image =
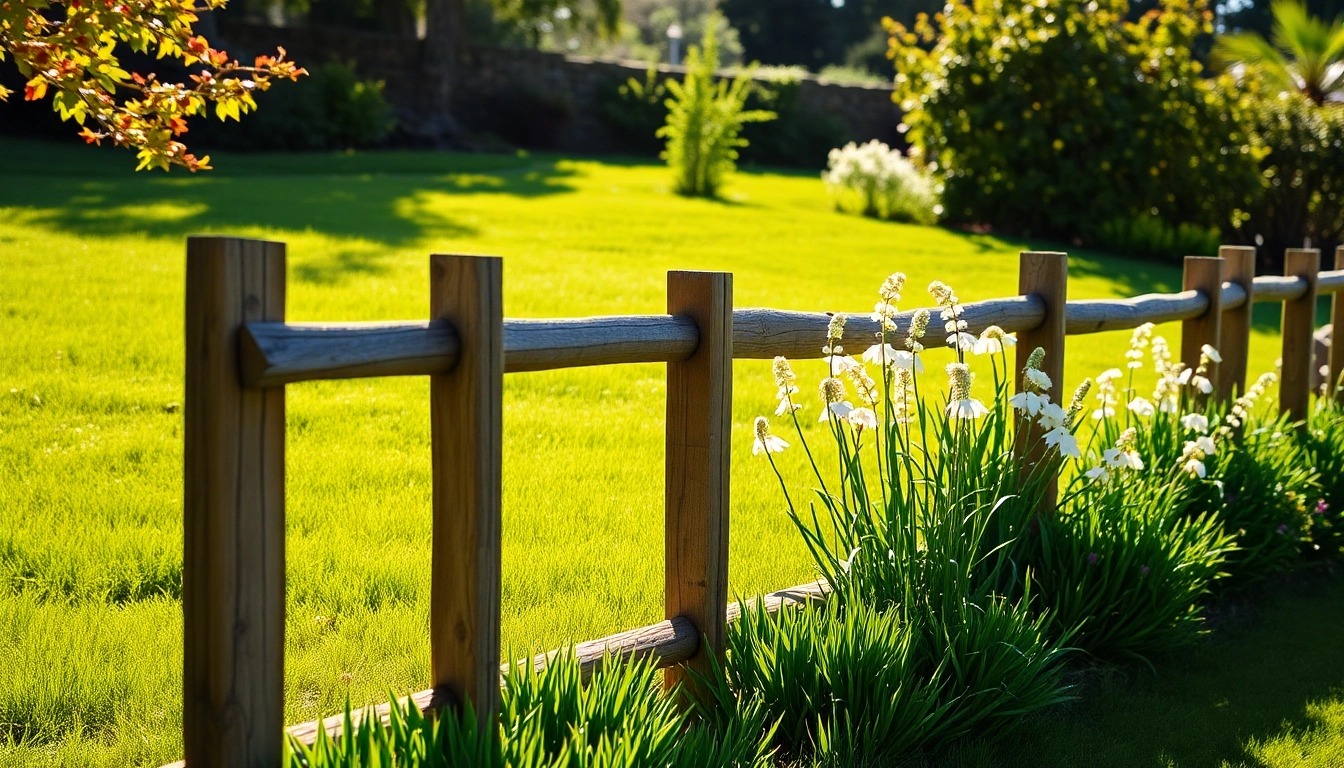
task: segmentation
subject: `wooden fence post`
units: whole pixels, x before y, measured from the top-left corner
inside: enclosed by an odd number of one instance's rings
[[[1063,382],[1067,284],[1067,254],[1058,252],[1024,252],[1020,254],[1019,277],[1019,295],[1037,295],[1045,304],[1045,318],[1037,328],[1018,333],[1016,391],[1023,391],[1022,373],[1033,350],[1039,346],[1046,352],[1041,369],[1049,376],[1053,386],[1050,393],[1052,401],[1067,407],[1069,394],[1065,390]],[[1032,420],[1017,434],[1018,446],[1028,464],[1035,464],[1044,458],[1050,449],[1043,442],[1043,430]],[[1043,511],[1053,512],[1057,500],[1057,483],[1051,478],[1043,500]]]
[[[285,405],[284,388],[244,389],[240,383],[238,337],[244,322],[285,320],[285,244],[236,238],[199,236],[188,238],[186,279],[184,453],[184,544],[183,589],[184,636],[183,719],[185,758],[192,768],[274,768],[282,757],[283,722]]]
[[[665,477],[665,616],[670,619],[682,615],[691,621],[703,639],[697,654],[684,664],[689,668],[708,672],[707,654],[722,655],[726,634],[729,516],[729,485],[732,390],[732,276],[728,273],[673,271],[668,273],[668,313],[690,317],[700,330],[696,351],[685,361],[668,363]],[[665,685],[669,688],[689,678],[681,668],[665,669]]]
[[[1182,326],[1181,360],[1190,369],[1197,368],[1204,344],[1216,348],[1221,341],[1222,303],[1222,287],[1224,271],[1224,260],[1220,257],[1186,256],[1184,260],[1183,277],[1183,290],[1198,290],[1208,297],[1208,308],[1202,315],[1184,320]],[[1210,382],[1218,382],[1219,364],[1209,360],[1207,376]]]
[[[432,494],[433,520],[430,607],[431,673],[434,689],[471,701],[483,727],[491,727],[499,705],[501,565],[503,333],[502,260],[496,257],[437,255],[431,257],[431,320],[450,323],[460,340],[459,358],[453,370],[431,376]]]
[[[1224,260],[1224,280],[1240,285],[1246,294],[1246,303],[1240,307],[1224,311],[1219,339],[1217,346],[1223,361],[1219,366],[1216,382],[1218,399],[1225,401],[1240,396],[1245,390],[1254,298],[1255,247],[1242,246],[1221,246],[1218,253]]]
[[[1291,414],[1294,420],[1306,419],[1309,409],[1314,351],[1314,339],[1317,284],[1320,262],[1319,249],[1287,249],[1285,256],[1285,276],[1306,278],[1309,288],[1300,298],[1284,302],[1281,327],[1282,335],[1282,372],[1280,388],[1280,411]]]
[[[1332,324],[1327,389],[1337,403],[1344,404],[1344,389],[1339,388],[1340,377],[1344,370],[1344,342],[1336,343],[1339,333],[1344,333],[1344,299],[1339,292],[1334,292],[1331,301],[1331,320]],[[1344,246],[1338,246],[1335,253],[1334,269],[1339,270],[1344,269]]]

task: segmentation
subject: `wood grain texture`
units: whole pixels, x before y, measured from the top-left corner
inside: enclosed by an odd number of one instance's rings
[[[1236,246],[1221,246],[1218,253],[1225,260],[1222,323],[1217,346],[1223,359],[1215,382],[1218,398],[1225,401],[1235,398],[1245,391],[1253,306],[1255,299],[1255,272],[1256,252],[1254,247]],[[1241,293],[1241,301],[1231,301],[1228,292],[1229,287]]]
[[[1282,340],[1282,367],[1280,393],[1280,411],[1291,415],[1294,420],[1306,419],[1310,401],[1314,344],[1316,300],[1316,287],[1320,262],[1319,249],[1287,249],[1285,253],[1285,275],[1305,282],[1307,288],[1296,298],[1284,301],[1281,326]]]
[[[1336,343],[1338,333],[1344,332],[1344,297],[1338,292],[1334,292],[1331,299],[1331,319],[1332,327],[1329,354],[1329,367],[1327,380],[1330,394],[1339,403],[1344,403],[1344,388],[1340,388],[1340,378],[1344,373],[1344,343]],[[1335,251],[1334,262],[1335,271],[1344,270],[1344,246],[1338,246]],[[1325,275],[1330,273],[1322,273],[1318,283],[1318,291]]]
[[[1064,403],[1067,396],[1063,379],[1066,325],[1067,275],[1067,254],[1054,252],[1022,252],[1019,263],[1019,293],[1025,296],[1036,296],[1046,309],[1040,326],[1019,333],[1016,358],[1016,392],[1024,390],[1023,372],[1033,351],[1039,346],[1045,353],[1041,368],[1052,383],[1050,394],[1053,402]],[[1026,466],[1033,466],[1045,459],[1050,449],[1044,442],[1044,430],[1032,420],[1017,433],[1018,449]],[[1058,491],[1057,480],[1053,478],[1047,483],[1041,506],[1042,511],[1054,509]]]
[[[1306,281],[1298,277],[1290,276],[1262,276],[1255,278],[1254,301],[1260,303],[1289,301],[1300,298],[1309,287]]]
[[[699,344],[690,358],[667,365],[665,484],[665,617],[670,620],[680,617],[688,618],[705,641],[684,664],[685,668],[709,672],[708,653],[721,657],[726,637],[730,454],[733,341],[732,276],[726,273],[673,271],[668,274],[668,314],[690,318],[698,327]],[[665,685],[670,688],[680,683],[694,684],[679,666],[665,671]]]
[[[240,384],[238,346],[240,329],[246,321],[283,321],[285,312],[285,249],[283,244],[221,237],[191,237],[187,243],[184,443],[183,592],[184,635],[183,718],[185,756],[194,768],[271,768],[279,763],[282,748],[285,587],[284,543],[285,391],[245,389]]]
[[[501,258],[439,255],[431,256],[431,317],[455,327],[461,348],[453,369],[431,376],[432,501],[433,515],[430,614],[431,679],[436,689],[447,689],[470,701],[485,727],[497,713],[499,699],[500,599],[501,570],[503,330]]]
[[[1194,369],[1198,367],[1204,345],[1217,348],[1221,341],[1221,328],[1223,316],[1222,301],[1225,263],[1223,257],[1186,256],[1183,265],[1183,289],[1198,291],[1206,299],[1206,310],[1199,315],[1186,319],[1182,322],[1181,345],[1181,361],[1189,368]],[[1218,363],[1209,359],[1207,377],[1212,383],[1218,380]]]
[[[244,383],[252,387],[268,387],[308,380],[400,375],[430,375],[450,369],[456,360],[459,345],[451,327],[423,320],[369,323],[248,323],[241,344]],[[685,360],[697,346],[697,331],[688,320],[665,315],[645,315],[541,320],[517,319],[504,321],[506,373],[599,365]],[[749,308],[734,311],[734,356],[738,359],[770,359],[777,355],[802,359],[819,357],[830,314]],[[1068,301],[1066,334],[1079,335],[1134,328],[1146,322],[1160,323],[1197,317],[1207,310],[1207,299],[1196,291],[1172,294],[1148,294],[1130,298]],[[1022,332],[1040,325],[1045,311],[1039,300],[1021,296],[966,304],[964,317],[971,333],[979,333],[992,324],[1009,332]],[[1307,285],[1293,277],[1255,277],[1254,301],[1278,301],[1299,297]],[[843,343],[853,348],[869,343],[878,328],[865,311],[850,315]],[[1222,300],[1225,311],[1241,307],[1246,295],[1242,286],[1224,282]],[[1344,270],[1321,273],[1320,292],[1344,291]],[[907,330],[914,310],[897,315],[898,335]]]
[[[1071,335],[1081,335],[1101,332],[1132,329],[1148,322],[1159,323],[1182,320],[1200,315],[1207,310],[1208,302],[1207,297],[1196,291],[1184,291],[1176,294],[1147,294],[1125,299],[1076,300],[1068,303],[1066,311],[1066,334]]]
[[[451,369],[457,359],[459,342],[451,326],[420,321],[371,323],[339,323],[251,324],[246,330],[243,345],[244,380],[249,386],[266,387],[306,380],[398,375],[430,375]],[[694,325],[687,319],[661,315],[538,320],[518,319],[504,321],[505,372],[518,372],[625,363],[658,362],[684,359],[694,351],[698,338]]]

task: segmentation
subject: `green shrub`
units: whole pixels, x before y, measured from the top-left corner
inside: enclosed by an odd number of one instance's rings
[[[681,195],[713,197],[717,195],[724,176],[734,170],[739,148],[747,144],[739,135],[744,123],[770,120],[775,117],[773,113],[759,110],[745,110],[745,104],[751,85],[751,72],[743,69],[733,80],[716,81],[715,73],[719,65],[717,35],[722,18],[715,16],[707,26],[701,47],[691,46],[686,59],[686,74],[682,83],[670,79],[666,85],[673,96],[665,102],[668,109],[667,122],[656,134],[667,142],[663,157],[675,173],[674,190]]]
[[[1314,553],[1324,557],[1344,557],[1344,409],[1330,397],[1320,397],[1309,417],[1306,431],[1303,435],[1304,444],[1311,463],[1318,472],[1321,489],[1320,499],[1313,503],[1308,499],[1311,515],[1311,537]]]
[[[192,128],[201,131],[203,141],[213,146],[240,151],[342,149],[375,145],[384,140],[394,126],[391,108],[383,97],[383,82],[360,79],[350,63],[332,62],[312,69],[310,75],[292,83],[280,83],[268,91],[257,95],[258,112],[246,121],[236,122],[201,121]]]
[[[1184,513],[1190,505],[1189,489],[1168,474],[1143,477],[1133,475],[1088,487],[1053,515],[1041,519],[1038,563],[1034,571],[1042,605],[1060,631],[1072,631],[1072,645],[1101,658],[1140,657],[1172,648],[1194,639],[1202,620],[1199,604],[1216,578],[1232,542],[1216,513],[1208,512],[1190,518]]]
[[[871,140],[860,147],[851,141],[842,148],[830,150],[828,168],[822,175],[837,210],[878,218],[926,224],[934,224],[941,209],[933,180],[902,156],[900,152],[877,140]]]
[[[1093,246],[1109,253],[1153,260],[1178,261],[1187,255],[1216,255],[1221,241],[1220,233],[1216,228],[1185,224],[1173,226],[1152,215],[1142,215],[1127,219],[1111,219],[1104,223],[1097,232]]]
[[[1304,238],[1310,238],[1314,246],[1329,250],[1344,238],[1344,114],[1337,104],[1316,105],[1300,94],[1285,94],[1259,98],[1250,114],[1250,129],[1263,153],[1259,163],[1263,193],[1244,204],[1248,216],[1237,229],[1242,242],[1260,244],[1263,252],[1276,260],[1287,247],[1301,247]]]
[[[746,104],[750,108],[770,111],[777,116],[773,121],[744,126],[742,134],[748,143],[741,151],[742,161],[754,164],[818,169],[824,166],[829,151],[848,137],[846,125],[833,115],[805,109],[801,101],[802,77],[807,71],[797,67],[761,67],[754,70],[755,79]]]
[[[1216,485],[1210,505],[1216,508],[1229,534],[1235,537],[1236,549],[1229,555],[1227,567],[1234,583],[1242,584],[1291,567],[1308,546],[1312,535],[1312,512],[1320,496],[1316,473],[1288,415],[1275,415],[1248,418],[1238,434],[1234,435],[1235,447],[1221,453],[1210,474]]]
[[[1040,236],[1097,238],[1098,211],[1125,220],[1150,214],[1174,227],[1186,222],[1203,228],[1231,226],[1256,186],[1254,159],[1241,126],[1243,104],[1206,78],[1190,49],[1197,36],[1211,32],[1205,0],[1165,0],[1135,23],[1125,21],[1130,6],[1123,0],[1064,0],[1043,5],[1033,0],[977,0],[949,5],[939,22],[920,21],[914,32],[889,22],[897,71],[896,88],[913,147],[945,174],[945,215],[953,221],[989,224],[1007,230]]]
[[[920,747],[937,730],[940,712],[937,685],[922,668],[919,632],[893,612],[882,612],[859,603],[846,610],[837,603],[767,613],[759,600],[730,626],[725,667],[732,688],[759,696],[771,718],[780,721],[775,735],[785,754],[796,757],[815,752],[838,752],[858,757],[897,754]]]
[[[630,78],[624,82],[613,82],[600,95],[600,115],[612,131],[613,136],[624,150],[643,155],[657,155],[662,145],[656,134],[667,118],[667,86],[656,68],[649,66],[643,80]]]

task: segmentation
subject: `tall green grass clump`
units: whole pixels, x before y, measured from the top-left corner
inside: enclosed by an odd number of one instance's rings
[[[1193,483],[1184,513],[1191,518],[1215,512],[1235,545],[1227,550],[1225,568],[1232,583],[1245,583],[1293,564],[1309,535],[1308,499],[1316,498],[1316,475],[1288,417],[1277,413],[1265,396],[1278,377],[1267,372],[1228,407],[1212,398],[1213,384],[1208,377],[1211,364],[1222,362],[1218,350],[1206,344],[1194,369],[1173,360],[1169,344],[1147,324],[1135,330],[1128,355],[1129,386],[1118,392],[1115,383],[1124,375],[1116,368],[1098,375],[1097,441],[1106,446],[1124,429],[1135,428],[1137,451],[1147,459],[1146,482],[1164,484],[1173,471]],[[1137,395],[1133,385],[1134,371],[1141,366],[1147,349],[1158,379],[1151,400]],[[1109,471],[1104,461],[1094,472]]]
[[[1320,496],[1310,505],[1311,548],[1314,555],[1325,557],[1344,557],[1344,407],[1330,394],[1337,394],[1341,383],[1335,382],[1335,393],[1325,392],[1318,399],[1308,418],[1307,428],[1303,434],[1303,445],[1309,459],[1319,474]]]
[[[666,101],[668,112],[666,124],[658,130],[657,136],[666,139],[666,150],[661,154],[675,173],[674,190],[680,195],[710,197],[717,196],[724,177],[735,169],[739,148],[748,144],[739,134],[744,124],[775,119],[775,113],[763,110],[746,110],[745,105],[753,87],[751,70],[744,69],[731,79],[719,79],[718,29],[723,24],[721,16],[713,15],[708,21],[700,47],[690,46],[686,60],[686,74],[682,81],[669,80],[666,85],[672,96]]]
[[[1059,702],[1062,643],[1047,636],[1047,619],[1032,613],[1026,533],[1051,477],[1064,457],[1076,454],[1075,413],[1050,402],[1051,380],[1040,368],[1044,352],[1036,351],[1026,372],[1033,411],[1014,411],[1007,351],[1016,341],[995,326],[978,337],[969,334],[956,293],[940,281],[929,285],[957,362],[947,365],[947,389],[923,376],[923,342],[933,315],[928,309],[916,311],[906,328],[898,328],[896,305],[906,277],[898,272],[883,283],[873,317],[881,329],[860,360],[843,353],[845,317],[834,316],[823,350],[831,374],[819,384],[821,416],[835,442],[836,466],[824,472],[800,425],[797,379],[786,359],[775,359],[780,415],[787,418],[809,459],[817,489],[806,508],[794,501],[772,455],[789,447],[764,417],[757,418],[755,453],[764,453],[776,469],[790,514],[811,550],[818,570],[835,591],[829,631],[793,618],[776,620],[777,626],[828,640],[833,636],[898,648],[885,672],[882,717],[896,723],[882,737],[858,723],[842,736],[835,724],[854,714],[831,703],[844,689],[832,681],[822,696],[765,697],[782,719],[781,736],[804,741],[855,760],[881,758],[916,750],[968,731],[991,736],[1013,716]],[[815,641],[798,653],[778,654],[758,677],[805,680],[847,645]],[[1024,419],[1039,420],[1047,453],[1044,460],[1028,464],[1016,443]],[[971,353],[985,356],[995,395],[989,407],[972,395]],[[778,635],[776,625],[758,622],[757,635]]]
[[[1171,470],[1150,479],[1121,467],[1111,467],[1104,458],[1097,468],[1105,470],[1090,477],[1063,502],[1057,513],[1042,518],[1034,572],[1043,610],[1047,611],[1058,631],[1071,633],[1073,645],[1098,658],[1117,659],[1165,651],[1193,640],[1203,624],[1199,605],[1218,576],[1232,541],[1215,511],[1187,516],[1192,499],[1189,484]],[[1118,442],[1121,452],[1134,443],[1133,427]]]
[[[1311,545],[1313,521],[1312,510],[1319,508],[1320,477],[1308,444],[1290,415],[1278,413],[1275,404],[1265,394],[1277,377],[1267,372],[1233,403],[1219,429],[1232,449],[1222,452],[1210,470],[1212,505],[1217,507],[1228,532],[1235,537],[1236,549],[1230,554],[1227,565],[1232,585],[1241,585],[1292,568]]]
[[[1233,547],[1219,514],[1219,505],[1204,498],[1216,484],[1206,481],[1207,463],[1224,454],[1209,433],[1209,421],[1202,412],[1212,389],[1207,366],[1217,351],[1207,347],[1198,367],[1192,370],[1172,362],[1169,344],[1147,323],[1133,333],[1124,372],[1114,367],[1085,382],[1091,406],[1078,405],[1093,424],[1081,455],[1069,470],[1056,513],[1042,520],[1034,571],[1043,609],[1049,612],[1058,631],[1071,632],[1075,646],[1100,658],[1144,657],[1190,642],[1203,624],[1200,606]],[[1151,399],[1138,395],[1134,378],[1149,354],[1159,380]]]
[[[541,669],[526,661],[511,666],[504,677],[501,706],[496,728],[483,730],[469,704],[436,717],[423,714],[409,699],[393,703],[386,725],[369,713],[356,724],[347,704],[343,731],[335,739],[322,732],[312,748],[290,741],[285,755],[284,768],[643,768],[654,765],[669,768],[765,768],[770,764],[773,729],[759,700],[739,698],[718,676],[705,679],[708,696],[698,699],[689,711],[678,706],[679,690],[665,694],[653,663],[648,659],[625,662],[608,655],[585,686],[580,665],[574,654],[560,653]]]

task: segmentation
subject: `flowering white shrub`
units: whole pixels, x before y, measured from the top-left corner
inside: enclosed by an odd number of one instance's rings
[[[938,203],[938,190],[932,178],[917,168],[897,150],[878,140],[872,140],[860,146],[853,142],[829,152],[828,169],[821,175],[838,210],[879,218],[930,224],[936,221],[943,209]]]

